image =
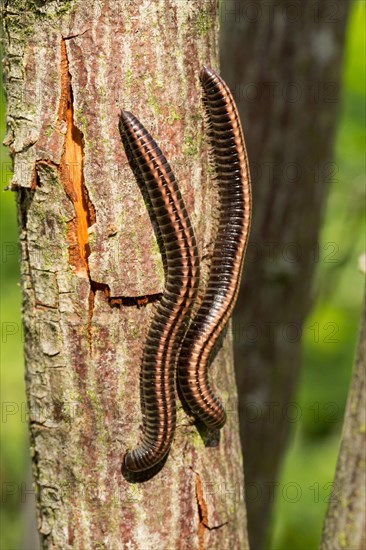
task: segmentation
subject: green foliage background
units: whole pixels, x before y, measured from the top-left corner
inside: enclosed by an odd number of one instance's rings
[[[314,289],[316,302],[303,330],[303,370],[295,407],[288,413],[294,420],[293,436],[275,495],[275,509],[271,539],[267,546],[272,550],[315,550],[318,546],[336,463],[343,415],[357,338],[364,280],[357,267],[358,257],[364,250],[365,138],[365,32],[366,8],[364,0],[357,0],[353,7],[348,29],[345,57],[342,100],[336,146],[335,164],[337,169],[334,175],[321,237],[317,277]],[[1,533],[0,550],[16,550],[20,548],[24,526],[24,493],[26,473],[29,464],[26,407],[23,376],[22,335],[20,318],[21,300],[19,282],[16,212],[13,193],[1,191],[1,392],[2,416],[0,424],[2,452],[0,466],[2,480]],[[11,163],[5,147],[1,147],[1,171],[0,188],[4,189],[11,174]],[[5,136],[4,98],[2,94],[1,99],[0,135]]]
[[[358,270],[358,258],[365,250],[365,54],[366,3],[362,0],[354,3],[347,29],[347,38],[344,62],[342,97],[335,153],[336,170],[331,187],[319,246],[320,258],[314,290],[316,302],[303,330],[303,368],[297,398],[299,421],[294,423],[293,437],[286,458],[276,497],[270,550],[315,550],[319,544],[323,521],[331,491],[340,441],[340,435],[358,334],[363,295],[364,277]]]

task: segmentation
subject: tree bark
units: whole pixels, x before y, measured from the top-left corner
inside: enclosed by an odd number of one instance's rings
[[[253,192],[253,222],[241,290],[233,319],[234,343],[239,400],[240,423],[246,478],[249,538],[252,549],[264,548],[273,494],[291,423],[285,420],[288,405],[293,401],[300,369],[301,339],[304,320],[312,304],[312,280],[317,263],[334,249],[319,251],[318,238],[329,182],[336,176],[337,168],[332,159],[336,120],[339,103],[343,45],[350,1],[286,1],[246,0],[242,2],[222,2],[221,61],[222,74],[235,94],[244,127],[251,169]]]
[[[348,397],[342,435],[341,444],[331,496],[325,521],[320,550],[363,550],[366,546],[366,436],[365,413],[366,408],[365,395],[366,333],[366,301],[365,299],[359,340],[350,390]]]
[[[198,75],[203,64],[218,67],[217,0],[145,2],[141,0],[87,0],[83,2],[8,0],[4,6],[4,47],[9,130],[6,140],[15,162],[11,188],[17,195],[21,257],[27,395],[30,413],[31,450],[38,505],[38,526],[44,548],[191,548],[247,548],[242,465],[237,414],[232,413],[219,437],[202,437],[180,406],[175,440],[165,466],[148,480],[132,483],[121,475],[122,454],[138,442],[141,431],[139,377],[142,349],[152,315],[165,283],[161,255],[144,201],[125,157],[118,130],[119,113],[124,109],[132,111],[151,132],[171,162],[194,227],[202,259],[203,275],[207,273],[215,215],[216,193],[212,185]],[[227,337],[211,371],[223,401],[236,396],[231,340]]]

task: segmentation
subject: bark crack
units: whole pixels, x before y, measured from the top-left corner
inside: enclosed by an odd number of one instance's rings
[[[207,525],[208,521],[207,509],[207,505],[203,495],[202,484],[201,479],[199,474],[196,474],[196,497],[198,508],[198,513],[199,519],[198,528],[199,550],[204,550],[204,543],[205,529]]]
[[[90,253],[88,228],[95,223],[96,219],[95,209],[89,197],[88,191],[85,185],[83,165],[84,149],[84,135],[74,123],[73,95],[66,46],[66,39],[62,37],[61,44],[61,94],[58,115],[58,123],[60,131],[66,123],[66,132],[64,145],[59,168],[60,180],[75,209],[75,217],[68,222],[69,260],[78,276],[88,278],[90,283],[90,290],[88,303],[87,330],[90,351],[92,346],[92,337],[91,328],[96,290],[109,291],[108,286],[97,283],[91,280],[88,259]]]
[[[208,517],[208,509],[206,501],[203,494],[202,484],[200,475],[196,472],[196,497],[198,508],[199,521],[198,530],[199,547],[198,550],[204,550],[205,546],[204,543],[205,529],[211,530],[215,530],[220,528],[228,524],[228,521],[227,521],[215,526],[209,526]]]
[[[83,133],[77,127],[74,122],[73,95],[65,40],[61,39],[61,95],[58,116],[59,127],[66,125],[66,135],[59,169],[61,181],[67,194],[72,202],[75,210],[75,218],[69,222],[68,235],[70,244],[69,249],[70,264],[75,268],[75,272],[80,276],[89,276],[88,256],[90,255],[88,228],[96,222],[95,208],[89,197],[88,191],[85,185],[83,169],[84,143]]]
[[[88,28],[83,31],[82,32],[63,37],[63,41],[70,40],[77,37],[82,36],[87,32],[88,32],[92,29]]]

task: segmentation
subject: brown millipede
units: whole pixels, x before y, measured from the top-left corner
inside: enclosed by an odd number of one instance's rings
[[[166,255],[166,277],[164,291],[151,324],[144,349],[141,372],[141,386],[143,409],[143,438],[138,447],[126,453],[124,463],[128,470],[135,472],[149,469],[160,462],[169,451],[174,433],[176,420],[175,381],[175,367],[180,344],[188,325],[191,307],[196,296],[199,277],[199,262],[195,237],[184,203],[173,173],[165,157],[153,139],[136,117],[130,113],[123,111],[120,120],[120,130],[122,139],[127,145],[133,157],[134,163],[148,192],[160,231]]]
[[[201,304],[185,336],[180,352],[177,367],[177,375],[183,396],[193,415],[197,417],[210,428],[220,428],[225,424],[226,414],[223,406],[212,390],[208,376],[208,369],[215,355],[222,335],[234,307],[237,296],[251,221],[251,191],[249,167],[243,134],[237,109],[231,93],[223,79],[211,69],[204,67],[200,76],[208,124],[208,133],[211,143],[220,203],[220,217],[207,287]]]

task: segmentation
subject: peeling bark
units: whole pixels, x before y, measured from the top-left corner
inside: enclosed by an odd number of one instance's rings
[[[342,435],[341,444],[332,491],[324,526],[322,540],[320,550],[363,550],[366,546],[366,440],[365,403],[366,377],[365,369],[366,361],[366,301],[365,301],[361,324],[361,329],[350,390],[348,397]]]
[[[199,542],[199,550],[204,550],[205,546],[205,538],[206,528],[210,531],[212,530],[224,528],[227,524],[227,522],[221,523],[217,525],[209,525],[209,518],[208,507],[205,498],[201,478],[199,474],[196,474],[196,495],[198,508],[199,518],[198,534]]]
[[[245,0],[241,2],[223,2],[221,11],[222,29],[220,46],[222,74],[233,91],[244,126],[252,178],[253,196],[253,219],[242,286],[233,319],[236,370],[239,398],[240,424],[248,497],[248,525],[251,548],[258,549],[264,548],[272,500],[268,487],[276,483],[279,468],[292,424],[284,420],[283,412],[294,399],[301,363],[301,337],[304,321],[312,304],[312,282],[318,259],[318,237],[329,183],[337,173],[337,167],[332,161],[333,145],[339,104],[343,45],[350,2],[342,0],[271,1],[263,0]]]
[[[83,161],[84,153],[84,142],[83,133],[74,125],[74,115],[73,98],[65,38],[61,38],[61,63],[61,95],[58,113],[57,125],[60,132],[66,127],[66,134],[59,169],[59,178],[67,195],[73,204],[75,212],[75,218],[68,223],[69,257],[69,264],[74,267],[76,273],[82,276],[89,273],[88,257],[90,253],[88,242],[88,228],[96,223],[95,209],[89,198],[88,192],[85,186]]]
[[[217,4],[215,0],[106,1],[88,0],[83,2],[6,0],[3,12],[8,127],[7,142],[15,162],[11,187],[17,196],[23,296],[27,398],[30,412],[31,451],[38,506],[38,526],[44,548],[219,548],[224,549],[247,548],[242,466],[237,414],[233,410],[220,437],[202,436],[179,407],[177,432],[169,457],[160,472],[144,482],[131,483],[121,475],[121,460],[126,449],[135,445],[142,430],[138,382],[142,349],[155,304],[163,289],[164,275],[158,243],[141,193],[127,163],[118,132],[118,118],[122,107],[135,113],[154,136],[172,164],[196,233],[204,274],[207,270],[214,228],[216,194],[211,180],[198,74],[203,63],[217,67]],[[225,401],[236,398],[231,339],[227,338],[211,370],[217,389]]]

